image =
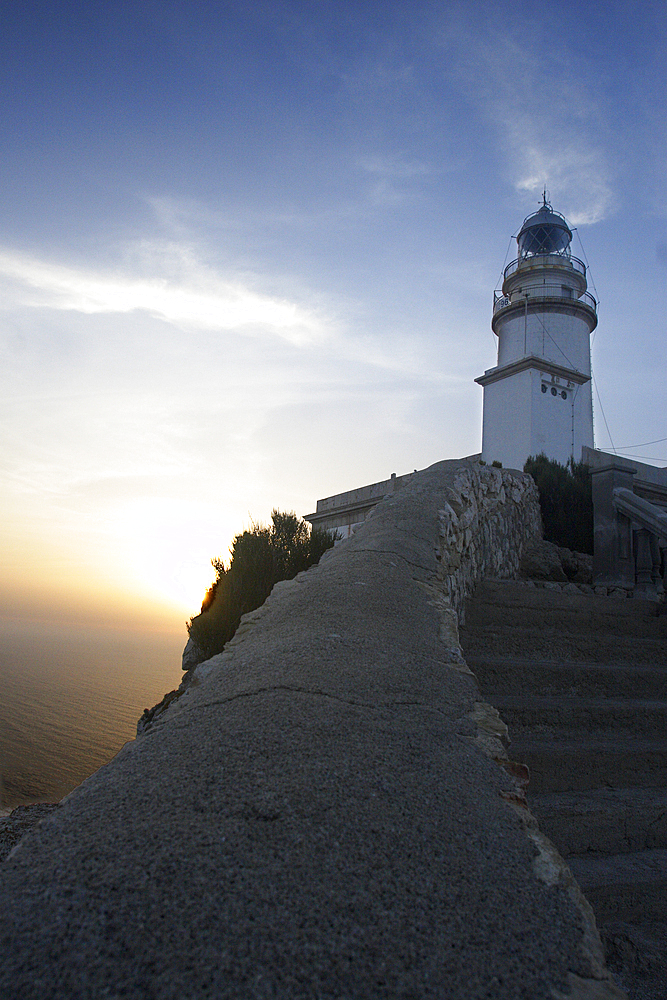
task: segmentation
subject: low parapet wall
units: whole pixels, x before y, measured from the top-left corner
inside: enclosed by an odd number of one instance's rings
[[[141,736],[67,798],[2,864],[0,882],[0,996],[5,1000],[56,1000],[124,996],[171,1000],[187,998],[297,998],[499,1000],[609,1000],[621,997],[606,971],[592,917],[566,867],[537,830],[510,766],[494,761],[503,726],[481,702],[475,679],[461,658],[454,606],[484,567],[502,575],[514,564],[511,536],[521,502],[505,475],[459,463],[442,463],[418,474],[404,490],[380,504],[358,533],[325,555],[317,567],[276,587],[264,606],[246,617],[224,652],[196,668],[196,683]],[[493,562],[494,537],[509,545],[499,562]]]

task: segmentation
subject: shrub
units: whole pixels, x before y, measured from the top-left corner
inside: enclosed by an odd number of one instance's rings
[[[566,466],[547,458],[545,454],[528,457],[523,469],[533,477],[539,492],[545,539],[563,547],[584,553],[593,554],[593,519],[592,486],[588,466],[584,463],[575,463],[571,458]]]
[[[253,524],[251,529],[235,536],[230,551],[229,566],[218,558],[211,560],[216,573],[216,579],[205,595],[200,614],[192,618],[187,625],[190,637],[201,653],[201,661],[221,651],[234,634],[243,615],[262,605],[277,581],[294,578],[298,573],[317,563],[325,551],[334,545],[337,533],[313,528],[294,514],[273,509],[271,525]]]

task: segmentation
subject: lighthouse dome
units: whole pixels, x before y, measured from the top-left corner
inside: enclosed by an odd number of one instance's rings
[[[564,217],[553,210],[545,197],[544,202],[539,210],[525,219],[517,238],[520,257],[536,255],[559,254],[567,254],[572,237],[572,233]]]

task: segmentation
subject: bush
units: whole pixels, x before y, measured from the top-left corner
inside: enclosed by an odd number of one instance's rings
[[[587,554],[593,554],[593,518],[592,485],[588,467],[585,463],[575,463],[571,458],[566,467],[548,458],[544,453],[527,459],[523,470],[532,476],[538,488],[543,521],[545,539],[563,547]]]
[[[293,513],[285,513],[273,509],[271,525],[253,524],[251,529],[235,536],[230,551],[229,566],[218,558],[211,560],[216,573],[216,579],[204,598],[200,614],[192,618],[187,626],[190,637],[201,653],[201,661],[221,651],[234,634],[242,616],[262,605],[277,581],[293,578],[300,572],[317,563],[325,551],[333,546],[338,533],[312,528]]]

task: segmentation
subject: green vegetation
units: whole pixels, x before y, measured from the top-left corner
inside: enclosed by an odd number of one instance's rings
[[[229,566],[220,559],[213,559],[212,564],[217,574],[215,582],[205,595],[200,614],[192,618],[187,626],[190,637],[202,654],[202,660],[219,653],[235,632],[242,616],[262,605],[277,581],[295,578],[298,573],[317,563],[325,551],[333,546],[337,536],[335,532],[312,528],[293,513],[285,513],[274,509],[271,516],[272,522],[269,526],[253,523],[252,528],[237,535],[231,545]]]
[[[588,466],[584,463],[575,463],[571,458],[566,467],[548,458],[543,453],[535,457],[528,457],[523,470],[532,476],[538,488],[543,521],[545,539],[563,547],[583,553],[593,554],[593,518],[592,487]]]

